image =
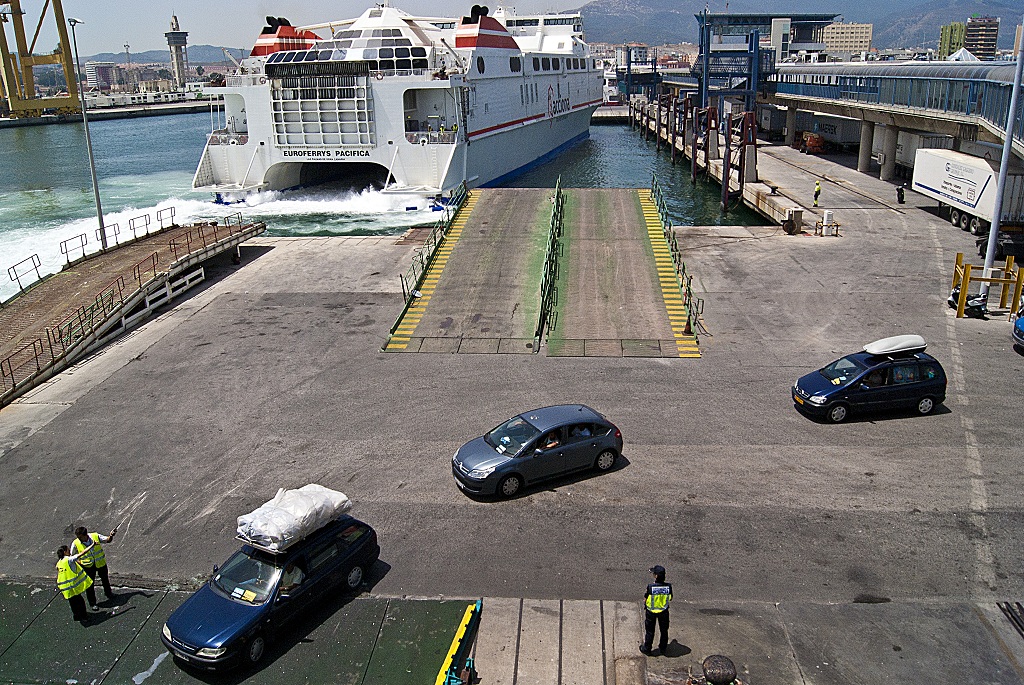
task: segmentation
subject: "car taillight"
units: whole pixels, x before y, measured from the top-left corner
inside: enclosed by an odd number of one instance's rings
[[[617,427],[615,430],[615,437],[619,439],[621,439],[621,432]]]

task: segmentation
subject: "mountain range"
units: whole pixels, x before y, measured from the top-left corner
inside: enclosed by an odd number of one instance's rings
[[[188,51],[189,63],[194,64],[228,64],[229,60],[225,56],[221,47],[208,45],[188,45]],[[132,52],[130,56],[133,64],[170,64],[170,54],[169,49],[144,51],[137,53]],[[101,53],[87,57],[84,61],[107,62],[123,64],[127,61],[125,53]],[[230,52],[236,59],[240,59],[241,49],[231,47]],[[243,56],[249,55],[247,49]]]
[[[873,46],[879,48],[902,47],[937,47],[941,25],[956,21],[965,21],[971,15],[1002,17],[998,47],[1007,48],[1012,47],[1016,26],[1022,15],[1019,2],[1004,0],[868,0],[841,5],[802,0],[734,0],[710,2],[703,0],[593,0],[579,8],[583,15],[588,40],[594,42],[621,43],[635,41],[654,45],[697,42],[697,22],[694,15],[703,12],[707,6],[712,13],[830,13],[841,16],[844,22],[873,23]]]

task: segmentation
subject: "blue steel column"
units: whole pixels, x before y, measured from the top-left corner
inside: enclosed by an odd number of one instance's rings
[[[708,106],[709,96],[710,56],[710,28],[708,22],[708,10],[706,9],[704,13],[704,17],[701,23],[700,44],[700,57],[703,65],[702,70],[700,100],[699,107],[704,108]]]

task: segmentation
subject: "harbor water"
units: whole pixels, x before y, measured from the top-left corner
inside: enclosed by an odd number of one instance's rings
[[[215,204],[209,194],[191,191],[191,180],[212,121],[205,113],[146,118],[90,122],[105,224],[118,224],[122,241],[130,235],[129,220],[148,213],[154,222],[156,210],[174,206],[178,224],[241,212],[244,218],[266,221],[268,236],[323,236],[399,234],[411,226],[433,222],[435,215],[423,203],[411,210],[407,201],[369,190],[326,187],[282,193],[265,193],[244,204],[227,207]],[[85,234],[87,252],[98,250],[97,223],[82,124],[0,129],[0,302],[17,293],[17,285],[8,275],[9,268],[38,254],[43,275],[58,271],[66,260],[60,249],[61,242]],[[723,216],[719,206],[720,186],[703,181],[692,187],[686,165],[672,166],[667,156],[626,126],[591,126],[590,138],[506,184],[515,187],[552,187],[560,174],[564,187],[647,187],[656,173],[666,193],[670,213],[680,225],[759,224],[765,220],[743,206]],[[26,262],[17,269],[30,282],[36,277]]]

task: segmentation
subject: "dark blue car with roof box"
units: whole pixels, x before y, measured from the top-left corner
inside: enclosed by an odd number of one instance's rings
[[[345,514],[277,554],[246,544],[215,571],[210,580],[172,613],[162,628],[162,643],[180,663],[196,669],[215,670],[247,662],[255,664],[263,657],[267,643],[284,626],[308,613],[339,590],[356,591],[362,585],[365,575],[376,562],[380,552],[376,532],[366,523]]]
[[[916,409],[917,413],[926,415],[945,400],[947,379],[941,364],[934,358],[924,352],[926,345],[924,339],[916,335],[902,335],[876,341],[864,346],[863,351],[845,356],[816,371],[802,377],[792,386],[791,395],[798,409],[815,416],[822,416],[835,423],[844,421],[852,411],[879,411],[895,409]]]

